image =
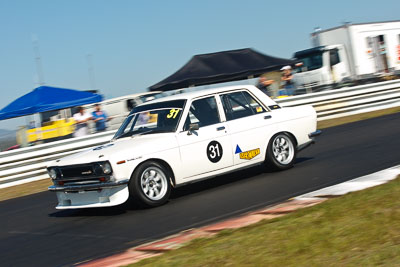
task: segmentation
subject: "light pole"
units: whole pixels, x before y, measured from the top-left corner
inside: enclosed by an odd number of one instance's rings
[[[36,66],[38,81],[37,81],[40,87],[41,86],[45,84],[44,81],[44,75],[42,66],[38,39],[36,35],[32,34],[32,40],[34,52]]]

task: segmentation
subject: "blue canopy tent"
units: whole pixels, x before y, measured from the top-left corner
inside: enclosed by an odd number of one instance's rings
[[[81,105],[99,102],[101,102],[103,98],[100,94],[69,89],[44,86],[40,86],[29,93],[15,100],[4,108],[0,110],[0,120],[3,120],[48,111],[58,110]]]

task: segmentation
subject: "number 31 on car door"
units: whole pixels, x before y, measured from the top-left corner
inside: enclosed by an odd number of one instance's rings
[[[209,143],[207,147],[207,156],[210,161],[214,163],[219,162],[222,157],[223,153],[223,149],[220,143],[216,141],[213,141]]]

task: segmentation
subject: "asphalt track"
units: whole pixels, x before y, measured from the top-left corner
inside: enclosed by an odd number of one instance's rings
[[[0,202],[0,266],[68,266],[87,260],[110,255],[130,247],[156,239],[187,229],[207,224],[267,205],[282,201],[294,196],[351,179],[400,164],[400,113],[326,129],[318,139],[317,144],[300,153],[294,168],[283,172],[269,172],[259,167],[241,171],[176,189],[169,203],[161,207],[146,210],[125,206],[103,209],[55,211],[56,199],[54,193],[46,192],[11,200]]]

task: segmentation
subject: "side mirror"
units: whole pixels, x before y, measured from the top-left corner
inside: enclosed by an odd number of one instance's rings
[[[199,130],[199,124],[195,123],[189,125],[188,134],[189,135],[193,134],[194,131]]]

